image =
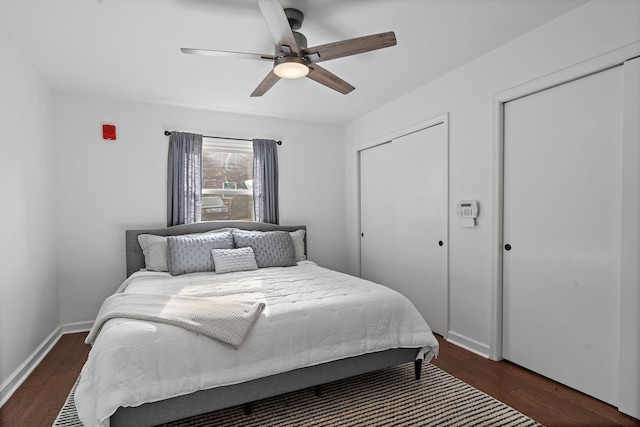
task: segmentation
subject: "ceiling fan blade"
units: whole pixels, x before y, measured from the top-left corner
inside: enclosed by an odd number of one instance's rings
[[[387,32],[335,42],[304,49],[300,53],[314,63],[358,54],[370,51],[393,46],[398,44],[394,32]]]
[[[283,46],[288,46],[292,53],[296,55],[300,54],[300,50],[291,29],[283,8],[278,0],[258,0],[258,4],[273,38],[277,52],[281,51]]]
[[[343,94],[348,94],[356,88],[340,78],[327,70],[315,64],[311,64],[309,67],[310,71],[307,77],[319,83],[339,92]]]
[[[199,49],[187,48],[180,48],[181,51],[186,54],[191,54],[209,56],[231,58],[244,59],[267,60],[273,60],[277,58],[273,55],[248,53],[240,52],[225,51],[215,50]]]
[[[258,97],[264,94],[280,80],[280,77],[275,74],[272,69],[270,72],[263,80],[253,92],[250,96],[253,97]]]

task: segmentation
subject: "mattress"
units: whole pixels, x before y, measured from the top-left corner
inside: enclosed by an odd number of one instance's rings
[[[196,273],[174,276],[167,273],[141,271],[134,274],[123,283],[118,292],[142,294],[218,297],[230,301],[262,301],[266,306],[239,349],[173,325],[121,318],[109,320],[102,327],[82,371],[75,398],[79,417],[86,426],[108,426],[110,416],[121,406],[135,406],[191,393],[195,391],[237,383],[349,357],[401,347],[422,348],[418,356],[428,361],[438,353],[438,343],[426,322],[408,299],[387,287],[320,267],[310,261],[303,261],[292,267],[278,267],[224,274]]]

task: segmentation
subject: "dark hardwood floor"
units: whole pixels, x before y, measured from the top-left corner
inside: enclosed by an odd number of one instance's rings
[[[432,363],[447,372],[503,402],[548,427],[559,426],[640,426],[640,421],[621,413],[614,407],[507,361],[490,361],[447,342],[438,335],[442,354]]]
[[[506,361],[496,362],[488,360],[448,343],[438,336],[441,346],[440,356],[431,362],[435,365],[547,426],[640,426],[640,421],[624,415],[611,406]],[[63,336],[41,363],[0,410],[0,426],[5,427],[51,426],[64,402],[86,359],[90,347],[84,344],[85,333],[76,333]]]
[[[86,360],[90,346],[83,343],[87,333],[64,334],[53,348],[0,410],[0,427],[21,427],[42,426],[50,427],[57,416],[65,401],[68,394],[79,374],[82,367]]]

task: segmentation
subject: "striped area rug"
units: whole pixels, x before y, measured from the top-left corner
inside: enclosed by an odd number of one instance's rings
[[[422,380],[414,380],[413,363],[403,365],[327,384],[322,387],[322,396],[316,396],[313,389],[301,390],[254,403],[252,415],[245,415],[241,406],[222,410],[163,425],[163,427],[206,427],[221,426],[272,427],[294,426],[474,426],[542,426],[536,422],[504,404],[430,364],[423,366]],[[74,427],[83,425],[77,419],[72,392],[53,427]]]

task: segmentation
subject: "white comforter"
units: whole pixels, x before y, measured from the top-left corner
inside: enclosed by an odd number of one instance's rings
[[[415,308],[405,297],[386,287],[320,267],[310,262],[302,262],[296,267],[259,269],[255,271],[224,274],[196,273],[173,277],[166,273],[137,271],[119,289],[127,293],[196,296],[218,296],[233,301],[263,301],[266,307],[238,350],[196,333],[171,325],[131,319],[112,319],[104,324],[83,368],[75,399],[79,417],[86,426],[108,426],[110,416],[121,406],[134,406],[190,393],[198,390],[242,382],[299,368],[357,355],[401,347],[422,347],[426,362],[438,353],[438,344],[429,327]]]

